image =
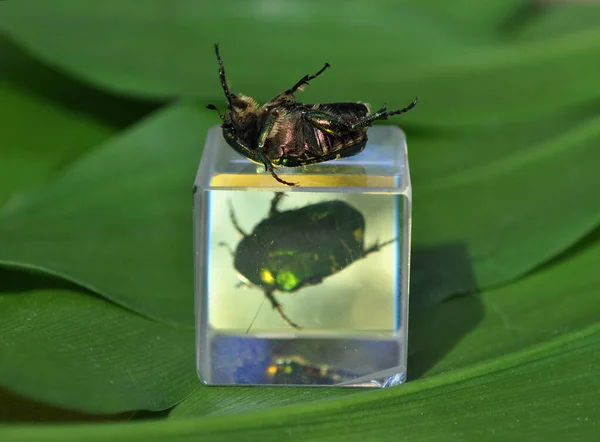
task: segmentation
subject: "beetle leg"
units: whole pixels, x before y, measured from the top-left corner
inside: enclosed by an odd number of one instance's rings
[[[279,212],[278,207],[279,204],[281,200],[286,195],[282,192],[276,192],[274,198],[272,199],[269,214],[269,216],[273,216],[275,214]]]
[[[297,184],[292,182],[288,182],[282,179],[275,173],[273,165],[270,163],[262,151],[258,151],[258,155],[261,160],[263,163],[266,172],[268,171],[272,175],[274,179],[283,184],[289,186],[297,186]]]
[[[282,179],[278,177],[278,176],[274,171],[272,166],[270,166],[270,172],[273,177],[274,178],[279,182],[285,185],[293,187],[297,186],[297,183],[289,182]]]
[[[262,157],[263,163],[266,171],[270,172],[270,173],[274,179],[283,184],[292,187],[297,186],[297,183],[289,182],[282,179],[275,173],[273,165],[261,154],[258,155]]]
[[[301,327],[296,324],[292,321],[287,316],[284,312],[282,307],[275,298],[272,292],[273,291],[264,291],[265,295],[267,298],[271,303],[273,309],[278,311],[280,315],[284,320],[286,322],[292,327],[297,329],[301,329]]]
[[[416,99],[403,109],[388,112],[385,105],[377,111],[364,117],[356,122],[351,123],[344,119],[328,113],[316,110],[307,112],[304,117],[316,127],[330,134],[338,135],[358,130],[370,125],[377,120],[387,119],[387,117],[400,114],[408,111],[416,105],[417,101]]]
[[[282,179],[275,173],[274,168],[268,161],[265,161],[264,165],[266,170],[270,172],[274,179],[283,184],[292,187],[297,186],[297,183],[289,182]]]
[[[330,67],[329,63],[325,63],[322,69],[316,73],[312,75],[306,75],[291,88],[284,92],[283,95],[293,96],[293,95],[298,89],[302,90],[302,86],[308,85],[309,81],[313,80],[323,73],[324,71]]]
[[[399,110],[392,111],[388,112],[385,105],[379,110],[365,117],[354,124],[350,125],[350,129],[354,130],[368,126],[372,123],[377,120],[381,120],[386,119],[390,116],[396,115],[407,112],[413,108],[417,103],[416,97],[409,105]]]
[[[257,146],[257,153],[265,168],[265,171],[267,171],[279,182],[285,185],[292,186],[296,186],[297,184],[290,182],[285,181],[279,178],[275,172],[272,164],[267,158],[265,150],[265,145],[270,133],[275,125],[275,122],[278,116],[278,112],[270,112],[267,116],[259,133],[258,141]]]
[[[385,246],[390,244],[393,243],[398,240],[398,238],[394,238],[394,239],[386,241],[380,244],[377,240],[375,244],[368,248],[363,252],[362,258],[364,258],[368,255],[370,254],[378,251]]]
[[[228,102],[231,103],[232,99],[237,97],[231,93],[226,79],[223,62],[220,55],[218,42],[215,46],[215,50],[219,65],[219,76],[223,90]]]
[[[258,151],[263,152],[265,144],[272,130],[279,115],[277,111],[273,111],[268,113],[262,126],[259,132],[257,147]]]
[[[230,219],[233,225],[233,226],[238,233],[244,237],[248,235],[241,229],[237,220],[231,200],[228,201],[229,209],[229,213]]]

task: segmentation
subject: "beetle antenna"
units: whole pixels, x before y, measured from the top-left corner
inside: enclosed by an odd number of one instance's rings
[[[207,109],[212,110],[217,112],[221,120],[223,119],[223,116],[219,110],[215,105],[211,104],[207,104],[206,107]]]
[[[222,87],[228,102],[231,103],[232,99],[236,96],[230,92],[226,79],[223,62],[219,50],[219,45],[217,42],[215,45],[215,50],[219,64],[219,75]]]

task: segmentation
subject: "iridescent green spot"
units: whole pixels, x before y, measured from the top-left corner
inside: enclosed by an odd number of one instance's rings
[[[293,290],[300,282],[296,275],[293,272],[284,270],[279,272],[276,277],[277,283],[280,288],[287,291]]]

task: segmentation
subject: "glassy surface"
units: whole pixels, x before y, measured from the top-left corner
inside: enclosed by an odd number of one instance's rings
[[[196,182],[194,197],[198,358],[198,374],[206,384],[328,385],[387,386],[404,382],[406,362],[406,330],[410,233],[410,186],[403,133],[394,127],[376,127],[369,130],[370,142],[364,152],[354,157],[299,169],[278,169],[281,178],[301,184],[294,188],[281,185],[259,167],[240,157],[222,139],[219,128],[211,129]]]

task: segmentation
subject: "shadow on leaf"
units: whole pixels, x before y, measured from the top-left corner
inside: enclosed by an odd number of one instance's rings
[[[453,295],[476,291],[476,284],[466,246],[462,244],[450,244],[434,247],[418,247],[413,248],[411,268],[412,272],[410,307],[408,357],[408,379],[413,380],[424,375],[440,360],[467,334],[480,322],[484,315],[484,309],[479,295],[475,293],[455,299],[447,299]]]

